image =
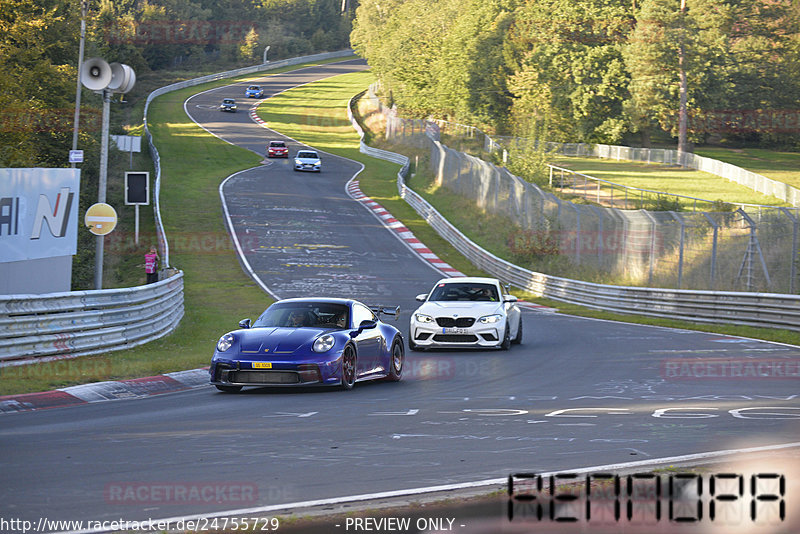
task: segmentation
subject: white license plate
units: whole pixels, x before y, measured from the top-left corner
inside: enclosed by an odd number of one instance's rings
[[[450,328],[444,328],[442,329],[442,333],[447,334],[468,334],[470,330],[463,328],[456,328],[452,327]]]

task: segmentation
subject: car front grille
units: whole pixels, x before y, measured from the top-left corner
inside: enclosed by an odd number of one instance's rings
[[[433,340],[437,342],[450,343],[475,343],[478,339],[475,335],[453,334],[437,334],[433,336]]]
[[[295,384],[300,382],[298,374],[292,371],[267,371],[242,370],[238,371],[232,371],[228,373],[228,382],[240,384]]]
[[[475,318],[467,317],[452,318],[450,317],[437,317],[436,320],[438,326],[447,328],[448,327],[455,327],[464,328],[471,327],[475,322]]]

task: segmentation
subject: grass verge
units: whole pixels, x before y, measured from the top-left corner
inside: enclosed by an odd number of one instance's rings
[[[739,203],[775,206],[789,206],[784,202],[774,197],[756,192],[744,186],[706,172],[672,166],[625,161],[619,161],[596,158],[570,157],[555,157],[550,160],[551,164],[604,180],[626,186],[687,196],[712,201],[722,201],[728,203]],[[681,206],[691,211],[693,203],[690,199],[679,199]],[[747,157],[748,161],[740,161],[742,167],[753,161]],[[698,209],[707,209],[707,205],[700,205]]]

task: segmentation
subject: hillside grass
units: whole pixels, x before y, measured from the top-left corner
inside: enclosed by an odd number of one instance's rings
[[[775,197],[762,194],[744,186],[706,172],[666,165],[583,157],[561,157],[551,157],[549,162],[554,165],[565,168],[603,180],[630,187],[681,195],[712,201],[779,206],[789,205]],[[680,204],[687,209],[692,209],[694,202],[689,199],[680,199]],[[708,210],[708,204],[699,204],[697,209]],[[749,157],[739,163],[745,164],[754,163]],[[635,197],[635,193],[631,193],[630,197]]]

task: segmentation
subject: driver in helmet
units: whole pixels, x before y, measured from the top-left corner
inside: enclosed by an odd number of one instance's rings
[[[288,327],[300,327],[304,326],[305,320],[305,314],[303,311],[295,310],[290,312],[288,319]]]

